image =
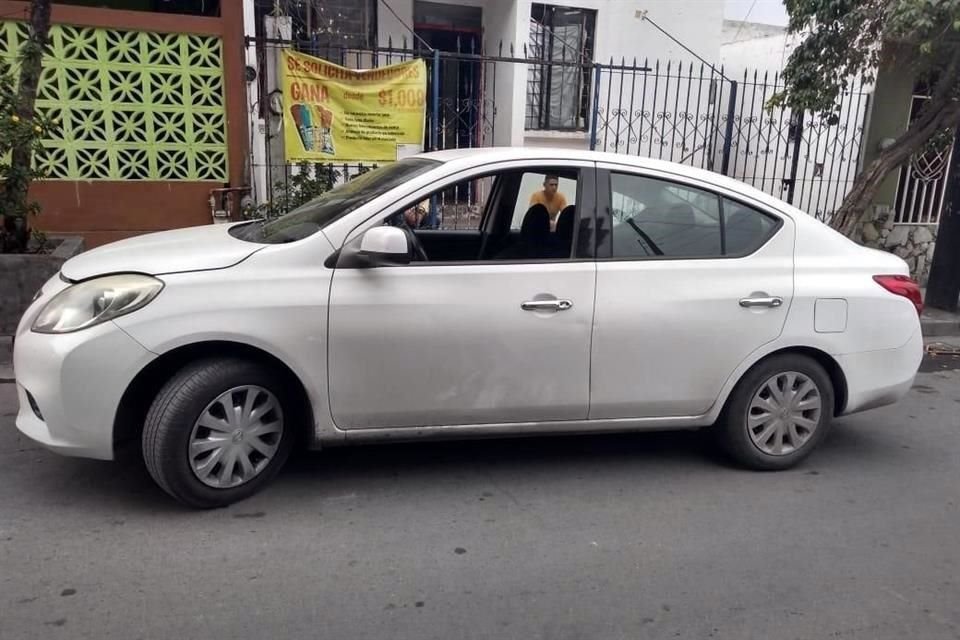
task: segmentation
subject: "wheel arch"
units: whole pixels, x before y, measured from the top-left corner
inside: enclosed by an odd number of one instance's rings
[[[120,457],[139,455],[139,441],[147,413],[161,387],[178,371],[191,362],[206,358],[238,358],[260,363],[277,371],[292,390],[296,401],[298,446],[311,445],[315,423],[312,403],[302,380],[291,368],[278,357],[259,347],[227,340],[212,340],[181,345],[162,354],[145,366],[133,379],[123,393],[115,415],[113,427],[113,445],[115,456]]]
[[[789,354],[794,354],[806,356],[814,360],[824,368],[830,379],[834,392],[834,404],[833,415],[838,416],[842,414],[846,406],[848,398],[848,388],[845,374],[836,359],[826,352],[815,347],[798,345],[792,345],[779,348],[764,354],[749,365],[736,377],[726,390],[721,407],[725,407],[729,403],[737,384],[756,367],[773,357]]]

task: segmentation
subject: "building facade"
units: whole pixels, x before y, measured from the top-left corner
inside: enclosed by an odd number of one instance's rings
[[[45,56],[36,107],[55,119],[59,125],[43,139],[43,152],[35,159],[49,177],[33,184],[30,195],[41,204],[41,212],[32,225],[47,233],[82,233],[89,247],[140,233],[211,222],[211,209],[219,207],[221,196],[234,187],[238,196],[246,184],[247,124],[244,84],[242,3],[238,2],[154,2],[144,0],[56,3],[52,7],[49,53]],[[13,63],[28,32],[29,3],[0,0],[0,58]]]
[[[715,62],[720,52],[723,2],[690,3],[665,0],[565,0],[563,4],[533,2],[529,0],[476,0],[468,3],[415,0],[337,0],[312,3],[294,0],[244,0],[247,18],[248,63],[257,63],[261,79],[248,104],[262,104],[277,88],[276,50],[286,44],[353,68],[376,66],[415,56],[428,58],[439,51],[439,82],[438,147],[532,145],[589,149],[594,111],[602,83],[604,95],[620,93],[623,80],[597,75],[593,63],[643,65],[646,59],[700,64],[698,57]],[[255,193],[268,192],[278,176],[274,170],[281,162],[276,118],[262,107],[250,109]],[[641,76],[630,80],[640,89]]]

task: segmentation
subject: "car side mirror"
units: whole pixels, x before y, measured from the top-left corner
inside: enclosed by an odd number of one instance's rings
[[[355,243],[350,243],[344,247],[337,262],[337,268],[369,268],[382,266],[410,264],[410,250],[409,241],[406,234],[401,228],[390,226],[378,226],[369,229],[360,237],[359,249]]]

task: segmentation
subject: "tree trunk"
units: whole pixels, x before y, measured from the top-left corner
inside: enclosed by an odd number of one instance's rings
[[[960,134],[954,142],[948,187],[947,200],[942,208],[935,247],[926,294],[925,302],[928,306],[949,311],[957,311],[960,295]]]
[[[874,161],[856,177],[853,187],[832,217],[831,226],[845,235],[850,236],[854,233],[887,174],[903,164],[937,132],[954,128],[960,123],[960,103],[950,98],[932,98],[921,115],[911,123],[907,130],[893,145],[882,151]]]
[[[17,100],[17,114],[22,121],[29,122],[34,119],[36,97],[42,66],[43,54],[47,44],[50,22],[51,0],[32,0],[30,14],[31,35],[23,46]],[[29,185],[29,178],[15,180],[7,179],[4,186],[6,191],[6,201],[13,204],[13,211],[26,211]],[[7,234],[21,250],[25,248],[29,239],[29,225],[26,220],[9,215],[4,217],[4,224]],[[25,175],[32,162],[32,148],[29,142],[22,142],[11,149],[11,167],[24,169],[18,175]]]

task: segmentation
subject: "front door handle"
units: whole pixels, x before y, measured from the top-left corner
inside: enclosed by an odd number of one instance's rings
[[[783,302],[783,298],[776,296],[762,296],[760,297],[752,297],[744,298],[739,300],[739,306],[746,308],[756,308],[761,307],[776,308],[782,306]]]
[[[521,308],[526,311],[562,311],[569,310],[573,305],[573,301],[566,299],[561,299],[557,300],[532,300],[521,303]]]

